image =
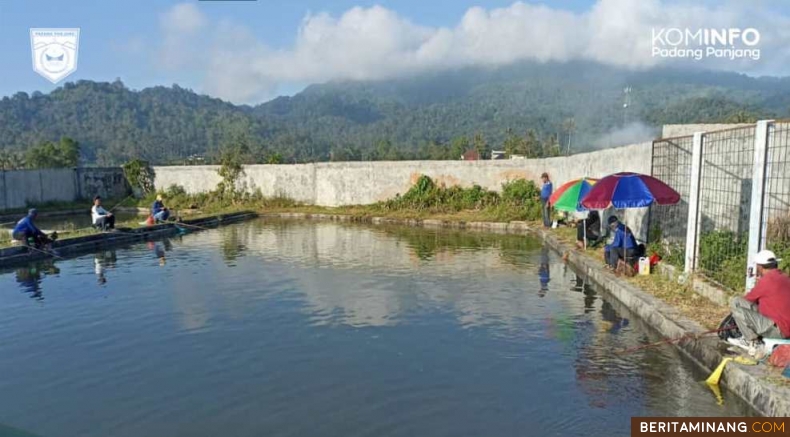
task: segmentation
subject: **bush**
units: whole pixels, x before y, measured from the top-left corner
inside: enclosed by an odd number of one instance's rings
[[[524,205],[531,201],[539,203],[540,191],[534,182],[523,179],[515,179],[517,180],[508,181],[502,184],[502,200],[507,203],[515,206]]]
[[[648,240],[647,251],[648,255],[657,254],[661,257],[662,261],[668,264],[676,267],[683,268],[685,264],[685,245],[664,240],[661,230],[655,227],[650,230]]]
[[[747,260],[747,250],[748,240],[745,235],[740,235],[731,231],[712,231],[701,235],[699,251],[699,268],[706,272],[711,277],[722,285],[733,290],[742,290],[745,285],[745,279]]]
[[[482,211],[493,220],[501,221],[522,220],[534,220],[540,217],[539,191],[533,182],[522,179],[506,182],[503,186],[502,195],[475,185],[470,188],[463,188],[459,186],[446,187],[437,185],[430,177],[422,175],[410,189],[403,195],[379,204],[383,208],[389,210],[411,210],[426,211],[435,213],[454,212],[465,210],[473,210]]]
[[[148,195],[154,192],[154,184],[155,174],[153,169],[148,162],[138,159],[134,159],[122,165],[124,175],[133,191],[137,191],[144,196]]]

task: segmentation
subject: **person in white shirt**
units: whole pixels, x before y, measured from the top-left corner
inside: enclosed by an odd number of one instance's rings
[[[115,218],[113,214],[106,210],[101,205],[101,197],[97,195],[94,199],[94,204],[91,210],[92,222],[94,226],[104,231],[110,229],[114,229],[115,223]]]

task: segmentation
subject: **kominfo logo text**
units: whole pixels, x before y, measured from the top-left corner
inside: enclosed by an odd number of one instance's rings
[[[696,60],[701,60],[706,58],[739,59],[760,60],[760,34],[758,30],[753,28],[700,28],[696,29],[684,28],[652,28],[652,56],[668,58],[690,58]]]

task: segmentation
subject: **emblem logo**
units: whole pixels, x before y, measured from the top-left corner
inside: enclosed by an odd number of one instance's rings
[[[76,28],[67,29],[63,28],[44,29],[38,28],[31,28],[30,30],[33,70],[55,84],[59,82],[72,73],[77,69],[79,37],[80,29]]]

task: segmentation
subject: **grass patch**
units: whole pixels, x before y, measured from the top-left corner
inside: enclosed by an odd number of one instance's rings
[[[694,292],[689,285],[682,285],[661,275],[651,275],[649,276],[637,276],[628,279],[643,290],[659,298],[680,311],[684,316],[701,324],[708,329],[715,329],[730,311],[728,307],[717,304]]]
[[[461,221],[493,221],[498,222],[521,221],[532,221],[540,218],[539,190],[533,182],[520,179],[503,183],[502,194],[486,190],[476,185],[470,188],[456,186],[448,187],[437,185],[428,176],[421,176],[413,187],[403,195],[389,200],[370,205],[346,206],[333,208],[307,205],[282,196],[266,197],[259,191],[235,191],[230,196],[225,189],[205,193],[189,194],[182,187],[174,185],[156,193],[151,193],[142,199],[129,199],[123,206],[150,208],[158,194],[163,196],[165,205],[179,215],[191,215],[190,211],[198,211],[203,214],[225,213],[246,210],[277,213],[285,212],[315,214],[341,214],[364,218],[377,216],[400,219],[430,219]]]

